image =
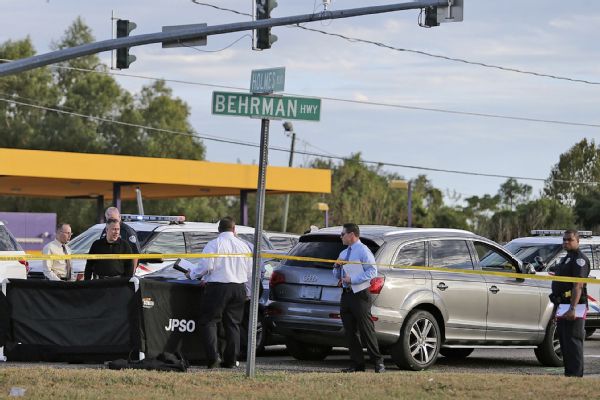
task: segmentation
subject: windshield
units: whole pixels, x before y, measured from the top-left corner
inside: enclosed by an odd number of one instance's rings
[[[544,263],[548,263],[562,248],[561,244],[541,243],[526,243],[510,242],[504,247],[509,251],[520,259],[525,263],[535,263],[535,257],[539,256]]]
[[[20,246],[6,228],[2,225],[0,225],[0,251],[22,251]]]
[[[333,240],[313,241],[299,242],[289,253],[290,256],[306,257],[336,260],[342,250],[346,247],[338,237]],[[327,267],[332,267],[334,263],[294,260],[284,260],[281,265],[308,267],[316,266]]]
[[[102,229],[89,229],[82,233],[72,240],[69,244],[73,254],[87,254],[93,242],[100,238]]]

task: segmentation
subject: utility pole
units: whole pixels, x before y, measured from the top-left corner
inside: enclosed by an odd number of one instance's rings
[[[293,167],[293,159],[295,144],[295,134],[292,123],[287,121],[282,124],[288,137],[291,132],[291,147],[289,161],[289,167]],[[288,192],[285,198],[284,210],[283,217],[282,232],[287,232],[287,223],[289,206],[289,202],[290,196]]]

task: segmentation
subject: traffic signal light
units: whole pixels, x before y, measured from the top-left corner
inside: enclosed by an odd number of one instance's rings
[[[129,68],[129,65],[136,60],[136,57],[132,55],[129,55],[129,47],[124,47],[116,50],[117,57],[116,62],[116,67],[119,69],[125,69]],[[135,29],[138,26],[133,22],[128,21],[130,20],[123,20],[119,19],[117,22],[117,38],[128,37],[131,31]]]
[[[255,49],[263,50],[271,48],[271,45],[277,40],[277,36],[270,34],[271,28],[262,28],[256,30],[256,38]],[[278,5],[276,0],[256,0],[256,20],[270,19],[270,12]]]

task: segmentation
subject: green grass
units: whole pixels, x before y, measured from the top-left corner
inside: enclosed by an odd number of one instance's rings
[[[142,371],[136,370],[116,371],[100,369],[79,369],[2,367],[0,371],[0,398],[7,398],[12,386],[27,389],[24,398],[49,399],[96,399],[100,398],[129,399],[252,399],[275,399],[279,400],[308,399],[344,400],[353,399],[453,399],[530,399],[541,400],[565,398],[598,398],[598,389],[600,381],[596,378],[578,379],[553,376],[500,374],[462,374],[419,372],[389,372],[384,374],[364,373],[352,374],[330,373],[286,373],[280,372],[258,373],[255,379],[247,379],[243,372],[197,370],[185,373]]]

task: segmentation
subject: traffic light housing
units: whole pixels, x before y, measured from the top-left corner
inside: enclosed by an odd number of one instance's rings
[[[135,56],[129,54],[130,47],[124,47],[116,50],[116,67],[119,69],[125,69],[129,68],[129,65],[136,60]],[[117,22],[117,38],[128,37],[131,31],[135,29],[137,25],[133,22],[126,20],[119,19]]]
[[[276,35],[271,34],[271,28],[261,28],[256,30],[256,38],[255,49],[262,50],[271,48],[271,46],[277,39]],[[256,20],[260,20],[269,19],[272,10],[278,5],[276,0],[255,0],[256,8]]]

